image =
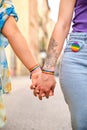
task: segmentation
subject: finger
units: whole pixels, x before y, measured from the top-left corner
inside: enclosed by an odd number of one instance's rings
[[[51,90],[50,89],[49,96],[53,96],[54,94],[55,93]]]
[[[35,88],[33,92],[33,93],[36,97],[38,95],[40,90],[39,91],[39,86],[35,87]]]
[[[52,96],[54,95],[54,92],[55,86],[53,86],[50,91],[49,95]]]
[[[39,100],[42,100],[42,96],[38,95]]]
[[[41,101],[42,99],[45,95],[46,94],[42,91],[44,90],[40,90],[38,97]]]
[[[48,90],[45,94],[46,98],[49,98],[49,92]]]
[[[44,96],[45,98],[45,93],[41,93],[43,94],[38,94],[38,97],[41,101]]]
[[[35,86],[37,86],[37,84],[33,83],[30,85],[30,89],[35,89]]]
[[[31,89],[35,89],[35,85],[31,85],[30,88]]]
[[[41,93],[43,94],[40,96],[45,97],[45,93]]]
[[[35,89],[33,92],[34,96],[35,96],[39,95],[35,92]]]
[[[38,94],[40,91],[40,89],[38,85],[36,88],[35,86],[35,92]]]

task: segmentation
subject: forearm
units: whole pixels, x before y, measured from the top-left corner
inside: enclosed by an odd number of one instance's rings
[[[57,62],[57,60],[60,54],[63,47],[64,41],[68,33],[69,29],[69,27],[60,26],[59,24],[56,24],[53,32],[48,46],[47,56],[45,62],[45,63],[43,67],[43,69],[52,70],[54,70]]]
[[[15,34],[8,38],[9,41],[11,46],[12,47],[14,51],[17,56],[27,68],[29,71],[29,67],[30,69],[31,67],[36,65],[37,63],[33,55],[32,54],[32,53],[25,39],[21,33],[19,32]]]
[[[37,63],[31,52],[29,47],[25,39],[18,28],[18,27],[14,18],[13,17],[9,17],[6,22],[2,30],[3,35],[6,37],[7,37],[8,40],[14,51],[17,56],[23,63],[28,69],[31,68],[31,67],[36,65]]]

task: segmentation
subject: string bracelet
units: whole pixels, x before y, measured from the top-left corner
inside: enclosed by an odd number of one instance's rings
[[[53,71],[42,69],[42,72],[46,74],[54,75],[54,71]]]
[[[29,70],[31,73],[35,70],[41,67],[39,66],[41,65],[36,64],[36,65],[30,68]]]
[[[34,66],[29,69],[30,73],[30,80],[32,77],[32,73],[33,71],[39,69],[37,68],[41,68],[40,65],[38,65],[38,64]]]

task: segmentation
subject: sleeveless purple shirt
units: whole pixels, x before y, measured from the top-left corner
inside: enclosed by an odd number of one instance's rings
[[[73,21],[73,25],[72,26],[73,32],[87,32],[87,0],[76,0],[75,11]]]

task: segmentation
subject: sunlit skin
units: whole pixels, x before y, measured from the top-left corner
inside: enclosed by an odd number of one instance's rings
[[[20,31],[14,18],[15,17],[10,16],[9,17],[6,21],[4,27],[2,29],[2,34],[6,37],[7,37],[8,40],[15,53],[22,62],[26,67],[28,70],[33,66],[36,66],[34,65],[38,64],[31,52],[29,48],[28,44],[24,37]],[[41,73],[41,69],[39,67],[37,70],[33,71],[33,75],[34,73],[38,74],[37,72]]]

